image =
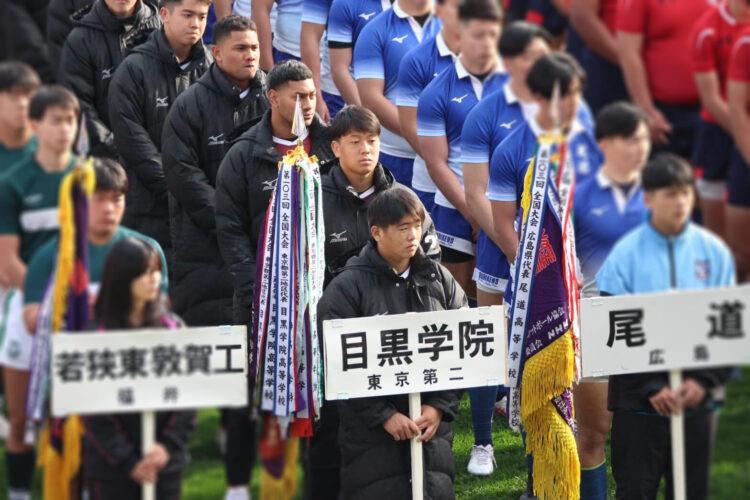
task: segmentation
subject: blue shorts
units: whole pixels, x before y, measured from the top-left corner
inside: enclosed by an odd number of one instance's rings
[[[476,282],[479,289],[489,293],[503,293],[507,284],[509,276],[509,265],[506,257],[502,251],[484,232],[480,230],[476,247],[477,261],[473,276],[473,280]]]
[[[471,226],[461,214],[455,208],[450,208],[435,204],[431,213],[434,222],[439,243],[443,247],[448,248],[473,257],[476,253],[476,246],[472,240],[472,230]]]
[[[701,119],[698,125],[694,147],[692,161],[695,168],[702,170],[701,178],[710,181],[719,181],[726,180],[731,162],[734,145],[733,139],[720,125],[707,122]]]
[[[750,165],[744,161],[744,159],[736,148],[732,151],[732,158],[728,176],[729,204],[734,206],[750,208]]]
[[[661,112],[672,126],[673,130],[672,134],[668,135],[669,144],[665,145],[655,145],[652,149],[652,155],[662,152],[669,152],[679,156],[691,162],[695,138],[700,119],[699,110],[699,106],[677,106],[665,104],[657,101],[655,105]]]
[[[594,116],[603,107],[616,101],[629,99],[622,72],[619,66],[613,64],[587,48],[583,48],[581,53],[580,62],[586,73],[587,83],[583,93],[584,98]]]
[[[414,159],[412,158],[403,158],[389,155],[385,153],[381,152],[378,160],[393,174],[397,182],[407,187],[411,188],[411,184]]]
[[[300,58],[290,54],[278,50],[274,47],[272,47],[272,52],[273,60],[274,64],[278,64],[280,62],[287,60],[295,60],[300,61]]]
[[[342,97],[338,95],[328,93],[324,91],[322,91],[323,98],[326,103],[330,115],[330,119],[333,120],[338,112],[346,105]]]
[[[414,192],[418,197],[424,206],[426,211],[429,213],[431,213],[434,207],[435,203],[434,204],[435,193],[426,192],[412,188]]]

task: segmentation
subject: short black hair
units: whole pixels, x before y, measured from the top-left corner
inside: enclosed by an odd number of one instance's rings
[[[460,21],[467,22],[473,20],[485,20],[501,22],[503,17],[502,11],[497,0],[463,0],[458,7],[458,17]]]
[[[641,181],[643,188],[646,192],[671,187],[676,187],[691,186],[694,180],[692,168],[685,159],[671,153],[660,153],[653,157],[646,165],[641,174]]]
[[[214,24],[212,35],[214,44],[216,44],[223,39],[230,36],[232,32],[239,31],[248,31],[257,32],[257,27],[254,21],[238,14],[231,14],[224,17]]]
[[[159,0],[159,8],[165,8],[171,11],[175,5],[181,5],[184,0]],[[207,4],[210,6],[213,2],[213,0],[197,0],[203,3]]]
[[[42,82],[34,69],[25,63],[18,61],[4,61],[0,63],[0,92],[12,92],[18,90],[22,90],[28,92],[32,92],[38,89]]]
[[[114,191],[123,194],[127,194],[129,184],[127,175],[123,167],[114,159],[103,157],[93,157],[93,166],[95,173],[96,182],[95,191]]]
[[[344,107],[337,114],[328,130],[328,133],[331,140],[337,140],[346,135],[353,132],[363,132],[379,136],[381,131],[381,126],[375,114],[367,108],[352,105]]]
[[[285,60],[273,66],[267,76],[266,82],[268,90],[277,90],[282,85],[292,81],[301,81],[309,79],[313,79],[313,75],[310,69],[302,62],[295,60]]]
[[[637,106],[625,101],[619,101],[610,104],[601,109],[596,116],[595,133],[597,141],[612,137],[618,137],[625,138],[630,137],[634,134],[641,123],[648,124],[648,117]]]
[[[586,76],[585,72],[575,58],[564,52],[554,52],[540,57],[532,66],[527,76],[526,81],[527,85],[532,93],[540,95],[546,99],[551,99],[555,83],[559,83],[561,97],[568,94],[574,79],[578,79],[583,87],[586,82]]]
[[[48,85],[40,88],[31,100],[29,111],[29,117],[33,120],[39,120],[43,119],[45,112],[52,107],[58,107],[73,110],[77,116],[80,115],[80,107],[79,102],[75,95],[68,89],[60,85]]]
[[[499,41],[499,52],[502,57],[509,58],[517,57],[522,54],[533,40],[539,38],[550,44],[552,40],[550,33],[543,27],[526,21],[521,20],[513,22],[504,28]]]
[[[423,223],[426,217],[426,212],[422,203],[413,191],[401,186],[394,186],[383,191],[375,196],[375,197],[370,203],[367,214],[368,219],[368,223],[370,227],[376,226],[384,229],[392,225],[397,224],[407,215],[416,215]]]

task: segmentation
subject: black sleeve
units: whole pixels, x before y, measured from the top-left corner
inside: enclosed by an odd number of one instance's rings
[[[256,249],[252,245],[251,232],[252,214],[248,214],[248,179],[244,173],[252,169],[243,153],[245,143],[241,142],[232,147],[224,158],[218,170],[215,195],[216,231],[220,252],[232,275],[235,293],[240,302],[235,304],[235,312],[241,310],[244,314],[234,319],[248,325],[251,318],[256,261]]]
[[[122,426],[116,415],[91,415],[82,417],[85,426],[87,439],[91,445],[97,452],[109,465],[117,468],[126,474],[130,473],[140,459],[139,451],[131,445],[128,438],[122,431]]]
[[[201,116],[196,109],[191,108],[186,99],[178,99],[167,116],[162,135],[162,164],[169,191],[193,222],[207,235],[215,236],[216,230],[215,201],[215,190],[201,167],[198,148],[201,143],[200,124]]]
[[[461,397],[462,391],[458,390],[452,390],[450,391],[443,391],[422,393],[422,404],[429,405],[443,412],[442,420],[448,422],[452,422],[455,418],[457,414]]]
[[[108,97],[109,113],[115,145],[124,162],[124,166],[130,176],[135,175],[141,183],[156,197],[166,197],[167,187],[161,164],[161,156],[144,125],[145,120],[143,106],[145,100],[143,76],[133,62],[126,59],[115,72],[109,87]]]
[[[697,381],[706,391],[710,391],[727,383],[731,377],[733,369],[732,367],[724,367],[720,368],[700,370],[688,370],[683,373],[683,378],[691,378]]]
[[[160,429],[158,441],[166,448],[170,456],[185,450],[190,437],[196,427],[197,421],[197,413],[194,411],[179,411],[171,414],[164,428]]]
[[[44,27],[39,25],[34,18],[35,12],[29,10],[32,6],[26,3],[17,1],[7,1],[2,12],[2,20],[0,20],[2,43],[5,47],[6,58],[25,62],[35,70],[43,81],[48,83],[54,81],[54,75],[51,68],[44,32]]]
[[[464,291],[449,272],[444,267],[440,266],[440,270],[442,274],[444,291],[446,299],[446,310],[453,310],[468,307],[468,301]]]
[[[57,75],[59,71],[59,63],[63,46],[67,37],[72,29],[72,22],[70,18],[72,12],[70,8],[73,5],[67,0],[51,0],[48,6],[46,36],[47,34],[47,47],[52,67],[53,74]]]
[[[423,230],[422,239],[420,244],[426,256],[437,262],[441,262],[441,250],[437,236],[434,223],[429,214],[427,214],[423,225]]]
[[[91,154],[112,157],[116,156],[112,132],[104,123],[100,117],[96,108],[96,99],[94,83],[96,69],[90,58],[90,47],[88,47],[82,31],[74,29],[67,38],[62,50],[59,69],[58,82],[72,91],[79,100],[82,111],[86,119],[88,133],[92,148]]]

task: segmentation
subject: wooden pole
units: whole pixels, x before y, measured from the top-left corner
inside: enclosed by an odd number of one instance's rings
[[[670,418],[671,443],[673,478],[674,500],[686,500],[686,494],[685,452],[684,437],[684,412],[680,411],[678,415],[672,414]],[[680,369],[674,369],[669,371],[669,384],[672,391],[676,391],[682,385],[682,374]]]
[[[419,436],[412,438],[410,445],[411,452],[412,492],[412,500],[423,500],[423,453],[422,442],[417,440]],[[413,393],[409,395],[409,417],[414,420],[421,416],[421,393]]]
[[[144,411],[141,416],[141,441],[142,455],[144,455],[152,448],[155,443],[156,430],[155,427],[155,411]],[[155,483],[142,483],[142,500],[155,500]]]

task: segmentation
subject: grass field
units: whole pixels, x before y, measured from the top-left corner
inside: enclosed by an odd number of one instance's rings
[[[498,468],[491,477],[479,478],[469,475],[466,470],[473,441],[468,399],[464,396],[458,418],[454,425],[455,436],[454,449],[457,470],[456,491],[458,499],[516,499],[525,489],[526,473],[521,438],[510,431],[504,423],[497,422],[494,426],[493,435]],[[741,379],[733,382],[729,387],[728,402],[722,411],[712,473],[711,500],[729,500],[744,497],[750,489],[750,369],[746,369]],[[186,471],[183,488],[183,499],[190,500],[223,498],[224,475],[216,439],[216,431],[219,416],[217,411],[209,410],[200,412],[199,426],[190,444],[192,462]],[[0,499],[4,496],[6,479],[3,453],[0,457]],[[257,497],[259,482],[259,470],[256,466],[251,483],[252,494]],[[35,483],[35,498],[41,498],[38,473]],[[614,497],[614,483],[610,476],[610,497]]]

